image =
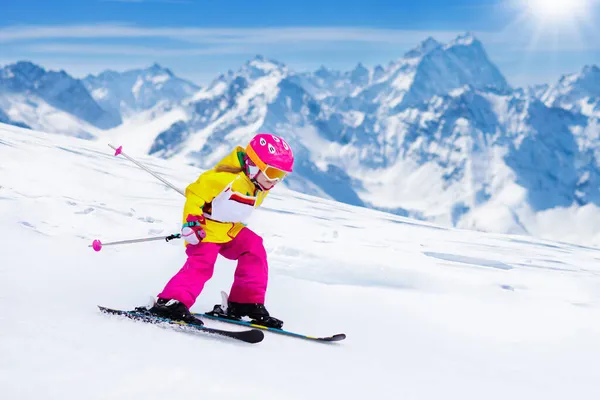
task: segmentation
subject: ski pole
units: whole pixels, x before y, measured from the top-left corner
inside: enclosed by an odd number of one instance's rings
[[[94,240],[92,244],[88,246],[93,248],[97,253],[101,250],[103,246],[117,245],[126,244],[163,240],[167,242],[171,241],[170,240],[182,238],[180,234],[174,234],[164,237],[152,237],[137,239],[118,241],[106,243],[102,243],[99,239]]]
[[[185,193],[180,189],[176,187],[172,184],[137,161],[123,152],[122,149],[122,145],[117,148],[110,144],[107,145],[115,150],[115,156],[122,155],[142,169],[150,174],[165,184],[185,197]]]

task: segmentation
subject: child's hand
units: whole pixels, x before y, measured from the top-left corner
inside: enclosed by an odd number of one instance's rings
[[[206,233],[200,224],[205,224],[205,218],[202,216],[193,215],[189,214],[186,220],[187,221],[182,227],[181,232],[182,238],[189,243],[193,245],[197,245],[206,237]]]

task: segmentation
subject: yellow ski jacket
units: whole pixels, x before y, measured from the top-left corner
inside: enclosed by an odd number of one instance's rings
[[[183,215],[183,222],[185,223],[189,214],[206,217],[206,224],[202,226],[206,233],[204,242],[223,243],[231,241],[246,225],[246,221],[250,216],[255,208],[261,205],[268,192],[259,190],[252,182],[243,171],[238,173],[226,172],[217,172],[217,166],[225,166],[235,168],[244,168],[245,149],[238,146],[212,169],[202,173],[196,181],[187,186],[185,193],[186,197]]]

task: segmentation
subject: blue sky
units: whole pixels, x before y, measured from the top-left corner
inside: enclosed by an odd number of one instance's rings
[[[63,69],[77,77],[107,69],[122,70],[148,66],[155,62],[170,68],[178,75],[203,85],[227,69],[237,69],[243,62],[257,54],[283,62],[296,71],[312,70],[322,65],[341,70],[352,69],[359,61],[368,66],[387,63],[398,58],[430,35],[443,43],[469,30],[482,41],[490,57],[499,67],[510,83],[517,86],[556,81],[562,74],[579,71],[585,64],[600,63],[600,35],[598,29],[597,0],[569,0],[568,7],[550,15],[539,6],[561,0],[424,0],[418,1],[384,0],[305,0],[301,1],[233,0],[0,0],[0,66],[25,58],[50,69]]]

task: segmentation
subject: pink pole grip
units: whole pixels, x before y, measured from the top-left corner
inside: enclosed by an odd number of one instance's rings
[[[117,156],[121,154],[122,152],[122,146],[119,146],[116,150],[114,155]]]

